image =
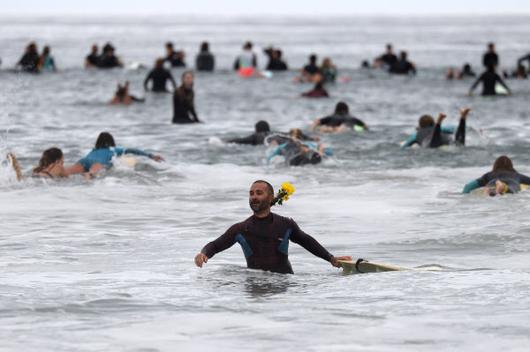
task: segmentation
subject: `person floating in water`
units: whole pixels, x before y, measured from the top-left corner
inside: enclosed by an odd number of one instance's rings
[[[414,64],[409,61],[408,60],[408,55],[406,51],[401,51],[399,60],[393,65],[390,67],[389,72],[393,74],[401,74],[406,75],[411,74],[415,75],[416,73],[416,69]]]
[[[483,55],[483,61],[482,59],[483,66],[487,68],[488,70],[491,66],[492,67],[496,69],[499,65],[499,58],[497,53],[496,52],[494,43],[489,43],[487,52]]]
[[[470,77],[476,77],[476,73],[473,71],[471,66],[469,63],[465,63],[463,66],[461,71],[460,72],[457,76],[458,79],[464,79]]]
[[[346,103],[341,101],[336,104],[335,110],[334,114],[326,117],[315,120],[312,125],[312,129],[314,130],[318,129],[320,132],[329,133],[334,133],[343,132],[349,129],[353,129],[361,131],[368,130],[368,126],[364,122],[357,118],[350,115],[349,112],[349,108]]]
[[[255,125],[255,132],[247,137],[229,139],[226,143],[246,144],[251,145],[260,145],[264,144],[264,140],[270,133],[270,127],[267,121],[258,121]]]
[[[409,136],[406,141],[402,143],[401,147],[403,148],[412,146],[417,144],[422,147],[437,148],[444,145],[448,145],[454,142],[457,145],[464,146],[465,144],[466,130],[466,120],[471,108],[464,108],[460,110],[460,119],[458,127],[455,132],[454,128],[450,127],[442,127],[442,123],[446,116],[444,113],[440,113],[437,119],[436,124],[432,116],[426,115],[421,116],[419,120],[419,125],[416,132]],[[455,133],[454,141],[451,138],[451,134]]]
[[[155,65],[153,69],[149,73],[145,79],[143,84],[146,91],[149,90],[148,85],[151,80],[152,82],[152,87],[150,91],[160,93],[167,93],[167,82],[170,81],[173,87],[173,91],[175,91],[177,87],[174,79],[171,73],[168,69],[164,68],[164,58],[160,58],[155,61]]]
[[[117,85],[117,89],[113,98],[110,103],[112,105],[129,105],[135,102],[139,102],[142,103],[146,100],[142,98],[139,98],[130,94],[129,93],[129,83],[127,80],[124,85],[119,84]]]
[[[200,47],[200,51],[196,57],[196,71],[205,71],[210,72],[214,71],[215,63],[215,58],[213,54],[209,50],[209,42],[203,42]]]
[[[102,132],[98,137],[94,148],[84,157],[75,164],[65,169],[67,175],[86,173],[88,177],[95,176],[100,170],[108,169],[112,167],[113,158],[121,156],[125,154],[130,154],[144,156],[159,162],[165,160],[159,155],[149,153],[139,149],[117,147],[113,137],[109,132]]]
[[[282,58],[282,52],[280,49],[276,49],[272,47],[269,48],[265,49],[264,48],[264,53],[268,56],[269,60],[269,61],[266,67],[266,70],[271,71],[284,71],[288,70],[288,66]]]
[[[387,44],[386,47],[386,52],[375,59],[373,64],[374,68],[384,68],[389,69],[395,65],[398,61],[398,57],[394,54],[392,44]]]
[[[116,55],[114,46],[110,43],[106,43],[103,48],[100,56],[97,61],[97,67],[104,69],[110,69],[119,67],[123,67],[123,63]]]
[[[53,56],[51,54],[51,49],[48,45],[43,48],[43,51],[41,57],[40,55],[38,68],[40,72],[47,71],[57,71],[57,70]]]
[[[195,109],[194,100],[194,92],[193,88],[194,78],[192,71],[187,71],[182,74],[182,83],[180,87],[176,89],[173,95],[173,118],[172,123],[179,124],[196,123],[200,123]]]
[[[99,49],[97,44],[93,44],[91,47],[91,51],[90,52],[85,58],[85,68],[97,68],[99,64],[100,55],[99,54]]]
[[[32,170],[32,177],[51,178],[64,178],[69,177],[64,166],[64,156],[62,150],[56,147],[52,147],[44,151],[39,161],[39,165]],[[8,153],[7,158],[10,162],[16,174],[17,181],[21,181],[23,177],[22,171],[19,163],[14,153]]]
[[[15,69],[25,72],[32,73],[39,73],[39,66],[40,58],[38,52],[37,45],[32,41],[26,48],[24,54],[18,62]]]
[[[316,82],[313,88],[309,91],[302,93],[303,98],[304,97],[311,98],[325,98],[329,97],[329,93],[327,91],[324,87],[322,80],[317,82]]]
[[[169,63],[171,67],[176,68],[174,67],[178,67],[182,68],[186,67],[185,58],[185,54],[183,50],[175,51],[174,48],[173,43],[169,42],[167,42],[165,46],[166,48],[166,56],[165,61]]]
[[[315,83],[322,80],[320,69],[317,64],[317,59],[318,59],[316,54],[311,54],[309,57],[309,63],[304,66],[300,72],[300,76],[294,80],[302,83],[308,82]]]
[[[480,82],[483,84],[482,96],[488,96],[497,95],[496,84],[499,83],[506,91],[508,95],[511,95],[511,92],[509,88],[498,74],[496,73],[495,66],[489,66],[485,72],[481,74],[471,87],[469,93],[470,97],[473,93],[473,92]]]
[[[244,44],[242,52],[238,55],[234,62],[233,68],[236,70],[241,77],[250,77],[256,75],[257,63],[257,57],[253,50],[253,44],[249,41]]]
[[[323,82],[326,83],[335,83],[337,76],[337,72],[338,74],[337,68],[330,58],[326,57],[325,59],[324,57],[322,64],[320,68],[320,73],[322,77]]]
[[[507,193],[518,193],[521,189],[521,184],[526,185],[530,185],[530,177],[519,173],[514,169],[512,161],[509,157],[503,155],[497,158],[494,163],[492,170],[481,177],[466,184],[462,192],[465,193],[469,193],[475,189],[486,186],[485,191],[489,196],[501,195]]]
[[[242,222],[233,225],[220,237],[204,246],[194,259],[196,266],[201,267],[215,255],[233,246],[236,242],[241,245],[247,263],[247,267],[251,269],[257,269],[285,274],[294,274],[293,270],[288,257],[288,247],[290,241],[298,244],[314,255],[330,263],[335,267],[340,267],[339,260],[351,260],[350,256],[335,257],[324,248],[316,239],[302,231],[294,220],[276,214],[271,212],[271,207],[276,201],[273,188],[267,181],[259,180],[252,184],[249,193],[249,204],[254,214]]]
[[[318,142],[318,138],[314,138],[306,135],[299,129],[291,129],[288,135],[280,134],[271,135],[267,137],[265,142],[268,146],[273,148],[266,158],[270,161],[277,156],[282,156],[287,164],[291,166],[301,166],[309,164],[317,164],[321,162],[324,156],[332,154],[332,150],[326,147],[322,144]]]

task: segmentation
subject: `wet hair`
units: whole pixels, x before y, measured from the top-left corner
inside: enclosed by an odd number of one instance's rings
[[[389,43],[387,44],[386,45],[386,49],[389,51],[393,49],[392,45],[393,44]]]
[[[349,109],[348,105],[344,102],[341,101],[337,103],[335,109],[335,114],[341,115],[345,115],[349,113]]]
[[[406,58],[407,60],[408,53],[405,51],[401,51],[400,54],[401,59],[405,60]]]
[[[167,47],[165,48],[169,48],[173,49],[173,43],[171,42],[166,42],[165,46]]]
[[[120,101],[123,101],[125,98],[127,94],[127,85],[121,86],[123,85],[119,84],[118,85],[115,95]]]
[[[259,133],[260,132],[270,132],[270,127],[267,121],[261,120],[255,124],[255,131]]]
[[[257,180],[253,182],[253,184],[260,183],[262,183],[266,185],[267,186],[267,190],[270,195],[274,195],[274,190],[272,185],[268,182],[264,180]]]
[[[50,47],[51,46],[46,45],[43,49],[43,55],[45,54],[49,54],[51,50]]]
[[[193,75],[191,76],[194,77],[194,75],[193,71],[189,70],[187,70],[183,72],[181,76],[181,80],[183,81],[185,76],[189,74]]]
[[[97,139],[95,146],[95,149],[99,149],[106,148],[115,147],[116,145],[113,137],[110,133],[106,132],[101,132]]]
[[[35,173],[39,173],[52,164],[60,160],[63,156],[63,152],[59,148],[53,147],[44,151],[39,161],[39,165],[33,169],[34,174]]]
[[[294,128],[290,130],[289,133],[290,136],[296,139],[302,139],[304,136],[302,130],[298,128]]]
[[[316,63],[317,59],[317,55],[315,54],[311,54],[309,57],[309,61],[312,63]]]
[[[253,42],[248,41],[244,44],[243,49],[252,49],[253,44],[251,43]]]
[[[279,49],[275,50],[275,51],[277,55],[277,58],[280,59],[281,59],[283,54],[282,50]]]
[[[163,67],[164,63],[165,60],[162,58],[157,58],[155,62],[155,66],[156,68],[160,68]]]
[[[209,43],[207,42],[202,42],[200,47],[200,51],[203,52],[208,52],[209,50]]]
[[[510,158],[504,155],[497,158],[494,163],[492,171],[510,171],[515,172],[515,170],[513,166],[513,164]]]
[[[422,128],[431,127],[435,125],[435,123],[433,117],[430,115],[422,115],[419,120],[419,127]]]

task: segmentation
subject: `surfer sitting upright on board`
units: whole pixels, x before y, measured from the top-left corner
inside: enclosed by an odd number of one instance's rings
[[[237,242],[241,245],[247,262],[247,268],[258,269],[280,273],[294,273],[288,258],[288,251],[289,241],[299,244],[314,255],[327,261],[336,267],[340,267],[339,260],[351,260],[350,256],[335,257],[330,253],[312,237],[301,230],[294,220],[272,213],[271,206],[277,203],[281,204],[288,196],[294,192],[294,186],[285,183],[276,197],[272,186],[266,181],[258,180],[251,185],[249,196],[249,204],[254,214],[247,219],[230,227],[225,233],[215,240],[207,244],[195,257],[195,264],[200,267],[216,254],[229,248]]]

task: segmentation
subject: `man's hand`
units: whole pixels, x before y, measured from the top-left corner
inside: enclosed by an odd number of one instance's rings
[[[202,268],[203,264],[208,262],[208,258],[205,254],[201,253],[198,253],[195,257],[194,262],[195,260],[195,264],[199,267]]]
[[[150,158],[158,162],[164,161],[164,158],[162,156],[158,155],[152,155]]]
[[[345,256],[335,257],[333,256],[330,260],[331,265],[335,267],[341,267],[340,263],[337,261],[341,260],[348,261],[352,261],[352,257],[350,256]]]

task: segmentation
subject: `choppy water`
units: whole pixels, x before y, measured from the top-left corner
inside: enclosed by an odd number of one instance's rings
[[[120,166],[91,183],[76,178],[63,182],[32,180],[16,183],[6,168],[0,168],[0,351],[165,351],[207,349],[219,351],[250,350],[278,351],[286,348],[316,351],[528,350],[530,331],[530,248],[529,193],[492,199],[458,194],[465,183],[489,170],[496,155],[509,154],[520,172],[530,174],[529,82],[509,80],[514,97],[486,99],[466,96],[470,81],[448,82],[443,79],[445,67],[469,61],[478,69],[485,42],[497,41],[503,67],[509,67],[528,50],[529,18],[477,18],[388,18],[232,20],[173,18],[112,19],[2,18],[0,28],[2,66],[0,92],[1,152],[15,151],[27,175],[44,149],[55,145],[64,149],[67,164],[74,162],[90,149],[101,130],[111,131],[120,145],[145,148],[163,154],[167,163],[142,162],[133,170]],[[291,260],[296,274],[287,276],[246,270],[241,250],[235,246],[212,259],[202,270],[194,267],[192,259],[201,247],[233,223],[248,217],[247,194],[250,182],[263,177],[276,185],[289,180],[298,188],[294,197],[276,212],[293,218],[332,252],[410,267],[437,264],[445,269],[438,272],[405,272],[346,276],[297,246],[291,246]],[[124,108],[107,106],[117,81],[130,80],[133,93],[140,94],[145,71],[86,72],[80,66],[91,43],[112,40],[126,61],[150,63],[170,38],[187,50],[189,62],[201,40],[209,39],[222,71],[196,76],[196,105],[203,124],[195,126],[171,126],[171,96],[146,95],[147,103]],[[266,118],[275,129],[306,128],[314,118],[328,114],[339,99],[349,103],[354,113],[372,127],[368,133],[321,137],[336,153],[322,165],[298,168],[266,164],[264,148],[209,143],[211,135],[221,138],[248,134],[257,120]],[[292,84],[293,71],[265,80],[241,80],[227,70],[242,41],[250,38],[260,45],[279,44],[292,67],[301,66],[310,51],[331,55],[351,81],[330,87],[331,99],[307,100],[298,97],[308,86]],[[457,122],[457,108],[466,105],[473,107],[467,149],[401,150],[397,148],[423,113],[449,112],[448,124]],[[408,50],[421,71],[415,79],[357,70],[361,59],[375,57],[388,40]],[[35,76],[8,73],[29,39],[51,44],[60,72]]]

